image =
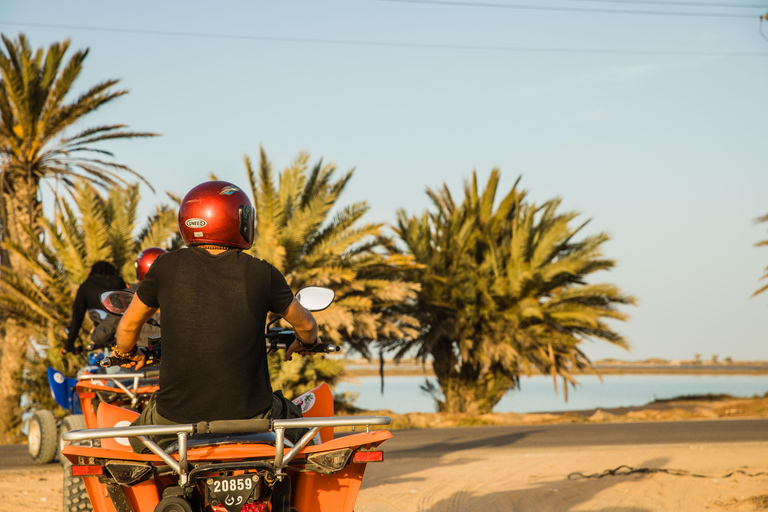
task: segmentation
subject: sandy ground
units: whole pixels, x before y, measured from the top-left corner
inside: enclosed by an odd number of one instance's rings
[[[406,476],[393,476],[398,472],[386,471],[360,492],[355,511],[360,512],[466,512],[470,511],[497,512],[533,511],[538,512],[680,512],[768,510],[768,443],[719,443],[566,448],[513,449],[500,453],[490,448],[475,448],[453,452],[410,467]],[[646,421],[737,417],[765,417],[768,413],[768,398],[750,400],[686,401],[665,402],[640,408],[547,415],[491,415],[478,419],[423,415],[393,418],[404,427],[424,426],[439,427],[466,424],[521,424],[567,422]],[[32,511],[51,512],[62,510],[62,472],[58,465],[0,470],[0,512]],[[645,473],[621,473],[598,478],[568,477],[573,473],[598,474],[623,466],[646,469]],[[384,469],[385,463],[369,467],[369,477],[375,476],[379,468]]]
[[[360,493],[355,510],[359,512],[464,512],[468,511],[501,512],[531,511],[542,512],[636,512],[665,511],[684,512],[765,510],[760,504],[768,492],[768,475],[756,473],[768,472],[768,447],[763,443],[720,444],[700,445],[654,445],[577,449],[547,449],[525,450],[500,455],[490,449],[474,449],[452,453],[430,462],[430,467],[401,477],[384,478],[379,484]],[[62,472],[57,465],[0,472],[0,511],[59,512],[62,504]],[[596,474],[623,465],[638,468],[660,468],[704,475],[703,477],[662,473],[622,474],[600,478],[567,478],[570,473]],[[738,473],[728,477],[724,475],[739,470],[755,476]]]
[[[508,452],[501,456],[489,449],[476,449],[443,456],[433,467],[408,474],[407,479],[393,479],[361,492],[355,510],[359,512],[392,512],[396,511],[439,512],[481,511],[486,512],[577,512],[662,512],[743,511],[762,510],[759,496],[768,494],[768,447],[763,443],[629,446],[581,449],[549,449],[521,450],[510,457]],[[638,468],[661,468],[681,470],[708,476],[673,475],[664,473],[628,474],[598,478],[568,478],[569,473],[598,474],[622,465]],[[750,476],[738,474],[725,478],[726,473],[739,470],[752,474],[766,472],[766,475]]]
[[[0,470],[0,512],[32,511],[61,512],[63,500],[62,489],[63,478],[61,466],[50,464],[42,467],[32,467],[20,469],[8,469]]]

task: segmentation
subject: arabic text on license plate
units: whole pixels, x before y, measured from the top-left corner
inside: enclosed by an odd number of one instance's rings
[[[219,503],[229,510],[239,510],[247,501],[257,486],[253,479],[253,475],[240,475],[236,476],[211,478],[206,481],[206,485],[211,501]]]

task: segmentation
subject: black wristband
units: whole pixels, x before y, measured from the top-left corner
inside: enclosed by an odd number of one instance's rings
[[[312,345],[308,345],[304,344],[298,337],[296,339],[303,350],[311,350],[317,343],[317,339]]]

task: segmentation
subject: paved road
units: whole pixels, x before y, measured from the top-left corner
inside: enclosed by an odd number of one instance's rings
[[[33,462],[28,453],[26,444],[22,445],[6,445],[0,446],[0,469],[5,469],[13,467],[34,466]]]
[[[751,419],[747,420],[732,420],[581,424],[476,427],[456,429],[438,429],[394,431],[394,438],[381,445],[387,460],[417,456],[435,457],[450,452],[475,448],[494,447],[505,449],[521,449],[557,447],[602,446],[639,444],[692,444],[730,442],[768,442],[768,419]]]
[[[604,446],[638,444],[691,444],[733,442],[768,442],[768,419],[735,420],[582,424],[571,424],[516,426],[505,426],[393,431],[394,438],[382,444],[386,460],[413,458],[435,458],[450,452],[480,448],[497,448],[506,450],[554,447]],[[33,466],[25,445],[0,446],[0,469],[23,466]]]

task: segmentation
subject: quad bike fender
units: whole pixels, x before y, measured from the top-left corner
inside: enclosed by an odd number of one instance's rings
[[[312,472],[299,473],[292,476],[294,488],[292,492],[292,505],[299,510],[311,510],[317,512],[352,512],[356,501],[366,467],[366,463],[358,463],[350,462],[343,470],[329,475]],[[361,448],[374,448],[394,436],[388,431],[373,431],[368,433],[354,434],[331,440],[322,444],[305,447],[299,454],[308,454],[348,448],[354,449]]]
[[[129,487],[121,487],[114,485],[118,493],[122,493],[133,511],[138,512],[152,512],[160,500],[158,489],[155,480],[149,480]],[[83,480],[93,510],[97,512],[119,512],[116,508],[106,485],[100,482],[97,477],[84,477]]]
[[[99,404],[97,411],[97,428],[112,428],[129,426],[133,421],[139,417],[139,413],[103,402]],[[128,438],[106,438],[101,441],[102,448],[115,450],[132,451]]]
[[[352,434],[334,439],[319,445],[310,445],[301,450],[298,454],[307,454],[349,448],[353,449],[365,446],[377,446],[383,442],[394,437],[388,430],[379,430],[366,433]]]
[[[153,511],[160,500],[160,495],[155,480],[149,480],[129,487],[123,487],[126,496],[133,510],[142,512],[145,511],[149,512]]]
[[[86,424],[89,428],[96,428],[97,422],[97,405],[102,402],[97,396],[97,392],[114,393],[118,398],[118,403],[130,403],[130,397],[121,388],[105,385],[106,381],[98,380],[80,380],[77,384],[77,395],[79,398],[80,407],[84,416]],[[139,386],[135,393],[140,396],[145,395],[150,395],[159,388],[156,384],[151,386]]]
[[[313,417],[330,417],[334,416],[334,408],[332,391],[326,382],[294,399],[293,402],[301,408],[302,412],[302,417],[306,418]],[[319,430],[320,438],[323,443],[332,440],[334,436],[334,427],[326,427]]]
[[[77,385],[78,379],[66,377],[63,373],[48,366],[47,373],[50,390],[55,401],[58,405],[67,410],[71,410],[78,415],[79,405],[77,399],[72,393],[72,388]]]
[[[151,462],[160,465],[165,463],[159,457],[153,454],[138,454],[131,451],[96,448],[85,446],[68,445],[63,448],[62,453],[70,462],[76,465],[86,463],[81,461],[81,457],[85,461],[91,459],[99,459],[120,460],[136,462]]]
[[[354,507],[361,484],[366,465],[350,463],[346,468],[336,473],[329,475],[311,472],[294,474],[292,478],[293,485],[292,494],[292,506],[299,510],[304,510],[316,512],[353,512]]]
[[[267,444],[230,444],[232,445],[209,446],[190,449],[188,453],[188,461],[193,462],[200,462],[208,460],[220,460],[267,459],[273,459],[275,455],[275,449],[273,445]],[[381,430],[368,433],[355,434],[328,441],[319,445],[310,445],[298,452],[298,457],[307,454],[329,451],[346,448],[355,449],[364,446],[374,447],[392,437],[391,432]],[[285,448],[284,453],[288,454],[289,448]]]
[[[116,512],[115,508],[104,485],[99,482],[97,477],[84,477],[83,480],[91,505],[92,509],[99,512]]]
[[[96,412],[96,406],[97,401],[95,391],[88,386],[83,386],[81,380],[76,387],[78,396],[80,400],[80,404],[87,428],[94,428],[97,423]]]

